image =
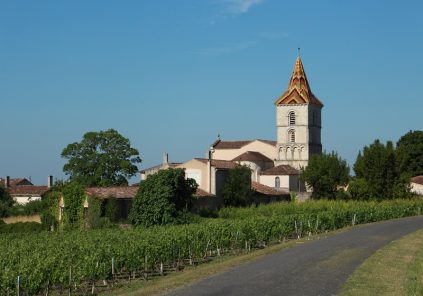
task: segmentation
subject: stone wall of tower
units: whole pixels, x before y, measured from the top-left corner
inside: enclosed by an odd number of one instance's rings
[[[309,159],[312,154],[318,154],[322,152],[321,139],[321,107],[310,104],[284,104],[277,106],[276,111],[277,135],[277,156],[275,165],[289,165],[298,168],[307,166]]]

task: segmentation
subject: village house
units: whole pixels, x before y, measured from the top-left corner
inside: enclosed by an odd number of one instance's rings
[[[0,184],[3,184],[4,187],[17,204],[24,205],[30,202],[30,201],[41,200],[43,195],[53,186],[53,177],[48,175],[47,181],[47,185],[43,185],[39,186],[35,185],[31,182],[25,178],[10,178],[8,175],[4,178],[0,178]]]

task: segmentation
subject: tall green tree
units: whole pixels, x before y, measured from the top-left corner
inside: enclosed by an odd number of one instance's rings
[[[364,147],[363,152],[359,154],[355,163],[354,168],[356,179],[351,184],[349,190],[353,198],[362,199],[374,198],[381,199],[386,199],[407,196],[408,191],[406,178],[401,175],[397,167],[396,153],[392,142],[388,141],[385,145],[378,140],[376,140],[370,145]]]
[[[233,206],[237,207],[250,205],[253,201],[253,192],[251,188],[251,170],[249,167],[238,165],[234,168],[229,170],[227,178],[224,184],[221,192],[225,206]]]
[[[398,168],[400,173],[407,173],[411,176],[423,175],[423,131],[410,131],[401,137],[397,143],[396,153],[397,161]]]
[[[132,224],[139,226],[149,227],[155,225],[163,225],[175,222],[175,220],[191,208],[193,200],[193,196],[198,186],[194,179],[185,179],[185,171],[182,169],[172,169],[161,170],[155,174],[151,175],[140,183],[139,189],[134,199],[129,218]]]
[[[69,144],[62,152],[61,157],[69,161],[63,167],[64,172],[70,176],[71,180],[76,181],[86,186],[103,186],[124,185],[128,184],[127,178],[134,176],[138,172],[137,164],[141,162],[138,151],[130,146],[130,141],[121,135],[114,129],[110,129],[106,131],[84,133],[82,141]]]
[[[325,198],[332,199],[336,197],[337,191],[337,187],[340,185],[345,185],[349,179],[349,167],[345,160],[341,159],[335,151],[328,154],[326,153],[319,155],[313,155],[311,156],[307,167],[301,169],[301,174],[300,178],[313,188],[312,198],[318,199]]]

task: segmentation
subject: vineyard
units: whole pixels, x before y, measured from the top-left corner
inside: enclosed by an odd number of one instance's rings
[[[326,201],[308,202],[300,204],[284,203],[241,209],[228,208],[219,211],[220,219],[205,219],[199,223],[185,225],[122,230],[118,229],[26,234],[4,234],[0,239],[0,295],[35,295],[64,294],[68,295],[95,294],[103,287],[108,287],[118,280],[131,280],[135,278],[146,278],[156,275],[162,275],[170,271],[179,269],[188,264],[197,264],[224,253],[244,251],[293,238],[315,234],[353,225],[415,215],[419,215],[423,206],[423,199],[397,200],[379,202],[354,202]]]

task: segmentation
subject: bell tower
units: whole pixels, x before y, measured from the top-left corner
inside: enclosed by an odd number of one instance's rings
[[[307,166],[310,156],[314,154],[322,154],[321,133],[321,110],[324,106],[321,102],[312,92],[309,85],[300,56],[298,56],[295,62],[293,73],[288,85],[288,89],[275,101],[276,108],[277,146],[277,156],[275,165],[290,165],[298,169]]]

